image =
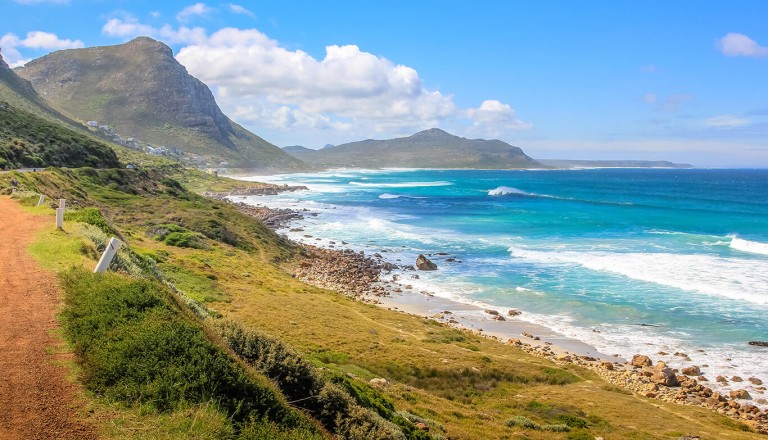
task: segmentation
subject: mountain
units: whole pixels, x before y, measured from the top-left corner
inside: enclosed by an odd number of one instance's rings
[[[235,123],[222,113],[208,87],[189,73],[173,56],[172,50],[164,44],[147,37],[139,37],[125,44],[58,51],[32,61],[15,71],[30,83],[50,103],[65,114],[82,121],[94,121],[108,126],[122,137],[131,137],[145,143],[179,149],[200,163],[209,162],[216,164],[225,161],[234,167],[286,171],[303,170],[305,164]]]
[[[316,151],[302,146],[296,145],[292,146],[290,146],[282,147],[282,150],[287,153],[292,155],[299,154],[311,154],[311,152]]]
[[[70,120],[46,104],[28,82],[18,77],[9,67],[0,54],[0,169],[9,169],[27,167],[45,167],[50,166],[81,167],[86,166],[103,168],[120,166],[117,156],[108,144],[86,133],[80,125]]]
[[[285,150],[307,163],[320,167],[349,167],[372,168],[402,167],[411,168],[449,168],[496,169],[542,168],[542,164],[529,157],[519,148],[498,140],[468,139],[452,135],[440,129],[432,128],[407,137],[387,140],[368,140],[343,144],[318,150],[291,147]]]
[[[540,162],[546,165],[558,168],[581,168],[585,167],[608,168],[693,168],[691,164],[676,163],[668,161],[636,160],[561,160],[557,159],[547,160],[539,159]]]

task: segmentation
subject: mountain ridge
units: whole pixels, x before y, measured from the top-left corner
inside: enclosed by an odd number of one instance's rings
[[[438,128],[432,128],[415,133],[410,136],[384,140],[369,139],[342,144],[318,150],[290,147],[284,150],[310,164],[319,167],[348,167],[371,168],[403,167],[414,168],[465,168],[469,169],[490,168],[505,169],[540,168],[544,166],[524,153],[523,150],[499,140],[469,139],[453,135]]]
[[[29,82],[37,91],[56,108],[72,118],[84,121],[95,121],[114,128],[121,136],[128,136],[156,145],[176,148],[186,153],[189,159],[197,164],[227,162],[236,167],[282,171],[298,171],[307,168],[301,161],[284,153],[277,147],[245,129],[224,115],[207,85],[191,75],[174,57],[170,47],[149,37],[140,37],[119,45],[60,50],[34,60],[14,71]]]

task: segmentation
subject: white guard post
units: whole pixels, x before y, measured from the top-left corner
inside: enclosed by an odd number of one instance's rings
[[[45,198],[45,195],[43,194],[41,194],[38,201],[37,206],[42,206],[44,202]]]
[[[66,199],[59,199],[59,208],[64,209],[66,208]]]
[[[64,208],[57,208],[56,211],[56,225],[58,229],[63,229],[64,217]]]
[[[100,259],[95,269],[94,268],[94,273],[104,273],[108,268],[118,249],[122,244],[119,240],[114,237],[112,237],[109,242]]]

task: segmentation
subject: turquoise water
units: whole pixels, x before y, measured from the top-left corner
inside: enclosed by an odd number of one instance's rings
[[[749,340],[768,340],[768,170],[712,170],[596,169],[559,171],[489,171],[421,170],[349,171],[271,176],[269,182],[307,185],[311,191],[249,198],[250,203],[306,209],[318,214],[291,226],[305,229],[301,232],[287,233],[293,238],[323,245],[342,240],[355,249],[379,254],[396,264],[413,264],[417,253],[449,253],[432,257],[441,269],[408,283],[442,296],[504,309],[512,307],[524,310],[523,317],[592,344],[605,353],[627,356],[642,352],[683,367],[679,360],[654,353],[684,351],[713,378],[716,374],[754,376],[768,380],[768,350],[746,345]]]

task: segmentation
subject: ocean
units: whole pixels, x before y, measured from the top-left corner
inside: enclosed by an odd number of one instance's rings
[[[768,348],[747,345],[752,340],[768,341],[768,170],[668,169],[583,169],[579,170],[342,170],[319,173],[253,177],[248,179],[309,187],[309,191],[250,197],[240,201],[277,208],[305,209],[314,214],[289,226],[303,231],[281,230],[294,240],[325,246],[344,240],[347,248],[381,254],[385,260],[401,265],[413,265],[418,253],[431,254],[440,270],[420,273],[420,280],[407,280],[416,290],[500,310],[514,308],[524,311],[520,318],[551,328],[562,335],[587,342],[606,354],[617,354],[627,358],[639,352],[677,367],[699,365],[712,383],[717,375],[743,377],[744,383],[733,382],[724,389],[746,388],[757,399],[766,396],[746,378],[755,377],[768,382]],[[689,362],[674,353],[686,353]]]

